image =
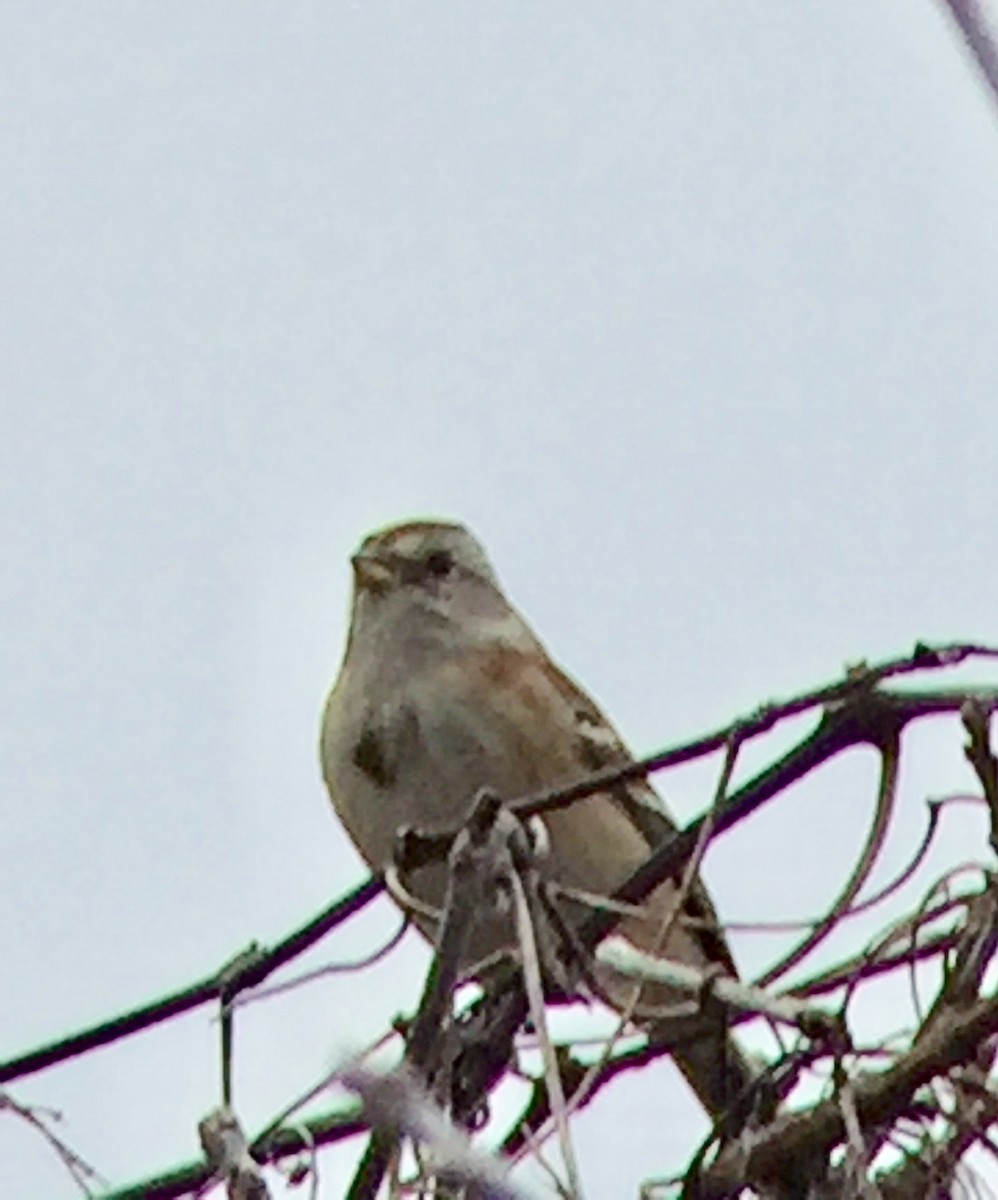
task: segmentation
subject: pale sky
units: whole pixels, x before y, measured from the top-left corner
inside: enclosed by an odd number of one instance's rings
[[[318,713],[343,651],[351,550],[373,524],[426,512],[464,519],[482,536],[509,591],[560,661],[598,698],[637,752],[668,746],[921,639],[997,641],[994,517],[998,500],[998,116],[938,3],[526,3],[122,4],[6,3],[0,13],[3,289],[0,296],[3,534],[4,871],[0,872],[0,1060],[201,978],[253,939],[272,943],[365,875],[328,805],[317,764]],[[219,1101],[216,1027],[205,1010],[10,1086],[17,1102],[60,1109],[66,1141],[117,1187],[196,1157],[196,1122]],[[245,1009],[237,1025],[236,1107],[251,1135],[347,1049],[361,1046],[417,1002],[427,952],[414,938],[379,966]],[[705,874],[725,918],[818,913],[840,885],[871,809],[873,771],[860,755],[711,850]],[[634,1198],[638,1179],[682,1166],[705,1127],[683,1085],[667,1067],[619,1083],[577,1123],[591,1197]],[[956,728],[943,722],[909,747],[894,863],[919,839],[926,797],[971,787]],[[4,1195],[61,1200],[79,1194],[53,1153],[28,1125],[0,1112],[0,1182]],[[312,964],[361,955],[395,925],[384,902],[309,957]],[[985,822],[969,809],[944,830],[938,867],[985,854]],[[341,1196],[361,1143],[321,1155],[321,1197]],[[710,775],[662,785],[683,821],[709,802]],[[735,955],[749,973],[774,953],[770,942],[734,937]]]

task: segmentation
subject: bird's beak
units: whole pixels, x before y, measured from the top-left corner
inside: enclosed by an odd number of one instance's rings
[[[371,553],[361,550],[351,558],[356,588],[360,590],[366,590],[378,593],[384,592],[388,587],[393,576],[392,567],[382,559]]]

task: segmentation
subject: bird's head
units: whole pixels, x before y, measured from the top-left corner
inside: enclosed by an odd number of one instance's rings
[[[354,585],[351,638],[357,637],[359,631],[374,627],[380,631],[401,626],[415,636],[446,625],[466,627],[480,618],[493,618],[505,615],[509,609],[485,550],[471,532],[458,523],[434,520],[411,520],[378,530],[366,537],[352,558]]]

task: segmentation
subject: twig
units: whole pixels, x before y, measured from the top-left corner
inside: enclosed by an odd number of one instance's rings
[[[530,1013],[539,1041],[546,1080],[556,1125],[562,1159],[567,1173],[570,1193],[574,1200],[582,1200],[583,1193],[581,1179],[568,1125],[568,1116],[559,1063],[552,1045],[546,1019],[540,960],[526,891],[518,873],[514,869],[509,876],[515,907],[517,933],[523,961],[524,981]]]
[[[867,951],[817,973],[795,984],[790,990],[790,994],[803,998],[814,997],[826,994],[845,986],[852,988],[897,969],[899,965],[906,965],[910,958],[910,951],[906,948],[881,958],[872,957]],[[959,935],[954,931],[950,930],[918,943],[916,950],[917,960],[922,961],[945,954],[955,948]]]
[[[653,1044],[645,1044],[635,1049],[624,1052],[607,1060],[602,1056],[598,1063],[587,1064],[571,1056],[561,1056],[560,1073],[569,1111],[574,1114],[590,1103],[599,1092],[622,1073],[643,1068],[668,1054],[666,1047]],[[536,1144],[542,1143],[550,1134],[550,1098],[544,1079],[535,1079],[531,1099],[503,1143],[502,1148],[514,1161],[518,1161]],[[595,1067],[601,1067],[595,1078],[590,1078]]]
[[[981,1041],[998,1031],[998,997],[990,997],[939,1023],[923,1040],[911,1048],[891,1069],[855,1083],[856,1111],[862,1126],[886,1124],[895,1119],[910,1103],[914,1092],[937,1076],[974,1057]],[[733,1146],[723,1150],[714,1163],[702,1171],[699,1183],[704,1200],[723,1196],[739,1185],[779,1179],[788,1162],[800,1161],[816,1153],[826,1153],[844,1137],[844,1121],[837,1101],[833,1098],[810,1109],[778,1117],[771,1126],[744,1136]]]
[[[55,1110],[26,1105],[15,1100],[8,1092],[0,1090],[0,1112],[7,1111],[14,1113],[37,1131],[51,1146],[83,1194],[89,1197],[94,1195],[90,1188],[91,1183],[106,1186],[106,1180],[88,1163],[49,1127],[49,1122],[58,1122],[62,1120],[61,1114]]]
[[[894,811],[896,796],[899,754],[899,737],[897,731],[892,731],[881,747],[881,772],[874,818],[858,862],[841,892],[826,915],[797,946],[766,971],[758,980],[759,986],[766,987],[799,963],[828,936],[845,913],[849,910],[872,871],[883,848],[888,827]]]
[[[300,1127],[285,1127],[268,1135],[265,1146],[251,1145],[250,1152],[261,1165],[282,1160],[357,1136],[368,1127],[354,1112],[333,1111],[307,1121]],[[100,1200],[176,1200],[195,1191],[210,1179],[212,1173],[204,1161],[182,1165],[166,1172],[102,1195]]]
[[[355,973],[373,965],[382,960],[399,944],[409,928],[408,921],[403,917],[398,928],[384,943],[368,954],[355,959],[330,962],[276,984],[265,987],[260,987],[233,997],[228,1006],[232,1010],[288,993],[322,978],[350,973]]]
[[[853,1087],[840,1058],[836,1060],[835,1077],[835,1095],[842,1117],[848,1151],[845,1163],[845,1172],[849,1191],[845,1193],[850,1196],[854,1194],[862,1200],[881,1200],[880,1190],[868,1179],[868,1166],[869,1154],[857,1112]]]
[[[940,815],[944,806],[952,802],[952,798],[927,800],[928,820],[920,842],[911,858],[897,874],[868,897],[843,909],[839,915],[839,921],[848,920],[868,912],[896,893],[909,882],[926,859],[940,825]],[[825,924],[829,918],[827,913],[820,917],[804,918],[793,920],[750,919],[730,920],[724,922],[725,931],[744,933],[780,933],[790,931],[811,931]]]
[[[977,775],[981,785],[990,816],[990,845],[998,855],[998,761],[990,745],[987,713],[983,705],[974,697],[966,701],[961,709],[961,718],[968,736],[968,742],[964,749],[965,756]]]
[[[256,1136],[253,1142],[254,1153],[258,1153],[267,1147],[271,1140],[286,1125],[293,1115],[327,1089],[334,1081],[340,1068],[337,1066],[326,1071],[319,1080],[282,1109]],[[379,1038],[364,1050],[354,1056],[354,1062],[364,1062],[398,1035],[393,1030]],[[315,1143],[309,1131],[302,1126],[297,1126],[299,1130],[304,1129],[306,1141],[314,1153]]]
[[[995,101],[998,101],[998,50],[988,31],[986,20],[976,0],[942,0],[959,30],[964,41]]]
[[[749,1016],[763,1015],[792,1026],[807,1036],[820,1039],[835,1034],[841,1025],[837,1017],[789,995],[772,994],[760,987],[747,984],[723,975],[708,973],[678,961],[641,952],[625,939],[612,935],[600,944],[596,951],[597,960],[630,977],[641,981],[662,983],[687,993],[696,1000],[692,1012],[698,1010],[705,991],[733,1012]]]
[[[370,879],[336,901],[268,951],[259,951],[237,979],[232,978],[226,968],[172,994],[74,1034],[61,1038],[0,1064],[0,1085],[68,1060],[86,1052],[112,1043],[204,1004],[218,999],[224,985],[232,991],[255,986],[276,970],[302,953],[327,933],[353,916],[379,895],[382,889],[379,880]]]
[[[225,1181],[229,1200],[268,1200],[270,1193],[259,1166],[252,1158],[240,1124],[230,1108],[223,1106],[202,1120],[198,1127],[199,1137],[214,1179]]]

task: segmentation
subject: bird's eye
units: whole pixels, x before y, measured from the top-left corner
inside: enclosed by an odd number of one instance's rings
[[[428,575],[439,578],[445,577],[453,569],[454,563],[452,556],[447,551],[434,551],[428,555],[425,561],[425,568]]]

